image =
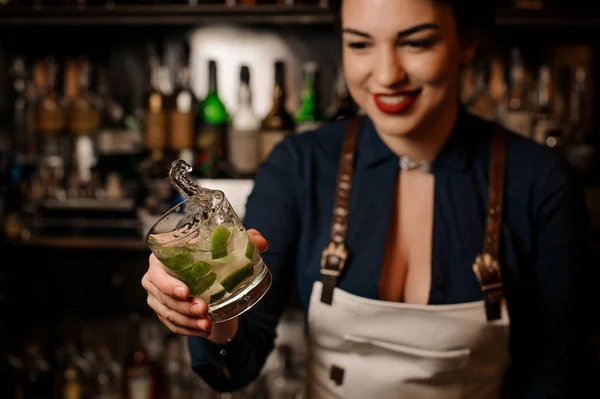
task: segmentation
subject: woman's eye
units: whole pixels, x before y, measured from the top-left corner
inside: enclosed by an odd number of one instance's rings
[[[368,48],[371,45],[367,42],[351,42],[347,44],[349,48],[360,50]]]
[[[436,43],[438,39],[430,38],[426,38],[428,39],[410,40],[402,40],[401,45],[417,48],[426,48],[430,47]]]

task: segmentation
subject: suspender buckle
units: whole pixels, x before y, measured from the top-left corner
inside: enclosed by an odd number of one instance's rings
[[[500,265],[497,259],[485,252],[483,255],[478,255],[473,264],[473,270],[481,286],[481,288],[484,293],[492,290],[497,290],[503,287]]]
[[[343,243],[338,243],[330,242],[326,248],[322,252],[321,265],[321,269],[320,271],[322,275],[331,276],[337,278],[339,277],[345,265],[348,255],[348,251]]]
[[[502,309],[501,305],[504,297],[503,292],[503,286],[500,265],[497,259],[487,252],[482,255],[478,255],[473,265],[473,270],[481,287],[484,297],[486,317],[488,321],[499,320],[502,316]]]

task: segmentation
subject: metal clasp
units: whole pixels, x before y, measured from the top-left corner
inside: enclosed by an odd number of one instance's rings
[[[486,292],[490,290],[502,288],[503,284],[502,282],[501,271],[499,261],[489,254],[485,253],[477,256],[473,265],[473,270],[481,286],[482,291]],[[484,281],[484,276],[488,277],[486,279],[488,282]],[[490,279],[495,282],[488,283]]]
[[[343,243],[338,243],[330,242],[326,248],[322,251],[321,266],[321,274],[335,277],[339,277],[345,265],[348,255],[348,251]]]

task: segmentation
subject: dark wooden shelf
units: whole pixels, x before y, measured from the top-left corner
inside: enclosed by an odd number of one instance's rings
[[[47,7],[37,10],[30,7],[14,6],[7,6],[0,8],[0,26],[150,26],[154,25],[175,26],[195,25],[205,23],[273,24],[277,25],[288,24],[302,25],[321,24],[327,25],[334,23],[334,16],[328,9],[316,6],[276,6],[264,5],[244,6],[206,5],[190,6],[189,5],[119,5],[111,9],[100,6],[92,6],[84,8],[72,7]],[[496,10],[496,26],[501,27],[600,27],[600,9],[519,10],[506,8]]]
[[[51,26],[130,25],[134,26],[151,25],[193,25],[203,23],[281,24],[331,24],[335,19],[328,9],[315,6],[247,6],[201,5],[197,6],[175,5],[152,5],[150,6],[117,6],[111,9],[104,7],[89,7],[80,9],[76,7],[48,7],[37,10],[30,8],[11,6],[0,8],[0,26],[38,26],[42,25]]]
[[[140,239],[130,238],[92,238],[70,237],[33,237],[28,240],[8,240],[7,244],[15,247],[38,248],[69,249],[102,250],[147,251],[150,255],[150,251],[141,238]]]
[[[591,28],[600,27],[600,10],[596,9],[562,9],[530,10],[504,9],[497,9],[495,18],[497,27],[511,27],[522,28],[535,27],[558,28]]]

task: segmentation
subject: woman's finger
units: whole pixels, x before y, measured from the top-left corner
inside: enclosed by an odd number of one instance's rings
[[[148,295],[147,303],[157,314],[161,319],[167,325],[172,332],[182,334],[181,331],[186,331],[186,335],[190,335],[189,332],[194,331],[199,336],[209,336],[212,326],[212,322],[207,318],[193,318],[183,315],[159,302],[154,296]],[[176,332],[175,329],[181,332]]]
[[[179,335],[195,337],[206,338],[210,337],[210,332],[206,333],[202,331],[190,329],[184,327],[178,326],[158,315],[159,320],[173,333]]]
[[[151,254],[149,260],[149,264],[148,277],[150,282],[165,294],[171,296],[181,299],[187,299],[189,296],[189,289],[184,283],[167,273],[164,269],[164,267],[154,254]]]
[[[249,236],[257,248],[261,253],[267,250],[268,248],[268,243],[267,241],[257,230],[253,229],[249,229],[247,232]]]
[[[143,279],[142,284],[148,293],[155,297],[160,303],[173,310],[186,316],[198,318],[199,317],[206,317],[208,309],[207,305],[202,299],[190,297],[186,300],[179,300],[163,293],[151,282]]]

